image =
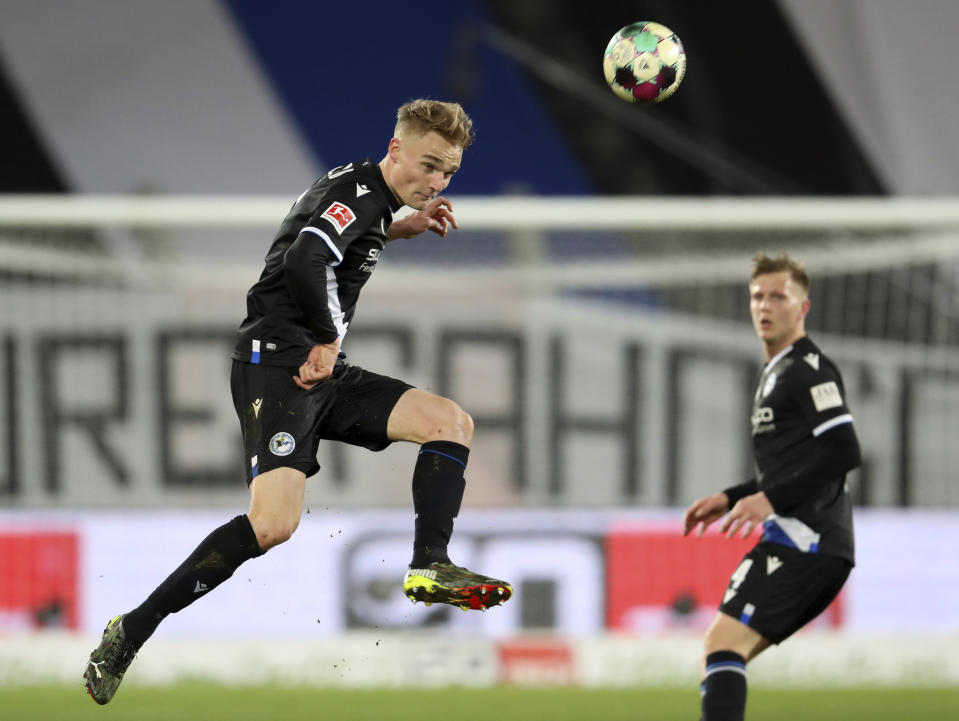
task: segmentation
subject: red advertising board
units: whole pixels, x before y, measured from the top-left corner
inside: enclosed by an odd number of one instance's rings
[[[572,685],[576,679],[576,669],[571,645],[561,640],[553,639],[533,639],[527,638],[500,642],[497,648],[500,672],[500,682],[505,684],[522,685]]]
[[[0,535],[0,631],[37,628],[56,628],[79,629],[79,542],[77,533],[68,531],[2,531]]]
[[[759,540],[756,533],[746,539],[737,538],[729,539],[716,532],[709,532],[701,538],[694,536],[684,537],[674,528],[660,530],[636,526],[624,526],[612,529],[607,541],[607,626],[611,629],[642,633],[655,633],[688,628],[699,631],[706,627],[714,615],[732,573],[742,557]],[[839,596],[818,622],[834,627],[840,626],[842,618],[842,596]]]

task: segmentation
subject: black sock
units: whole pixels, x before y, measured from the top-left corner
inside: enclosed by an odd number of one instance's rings
[[[411,566],[415,567],[427,565],[432,562],[449,562],[447,548],[453,529],[454,521],[459,512],[465,488],[464,472],[470,449],[460,444],[448,441],[432,441],[422,445],[414,470],[412,488],[415,522],[414,548]]]
[[[205,538],[184,562],[159,585],[141,605],[124,616],[123,626],[127,639],[138,647],[148,639],[167,615],[181,610],[232,576],[236,569],[245,561],[263,554],[247,515],[240,515],[216,529]]]
[[[717,651],[707,655],[702,700],[702,721],[743,721],[746,702],[747,688],[744,656],[732,651]]]

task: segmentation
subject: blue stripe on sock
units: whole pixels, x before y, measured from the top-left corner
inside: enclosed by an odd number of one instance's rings
[[[420,456],[424,453],[431,453],[445,457],[450,459],[456,462],[465,468],[467,464],[460,459],[448,454],[443,453],[435,450],[429,449],[422,449],[419,453]]]
[[[725,668],[734,668],[744,670],[746,667],[744,663],[733,661],[722,661],[706,666],[706,671],[707,673],[714,670]]]

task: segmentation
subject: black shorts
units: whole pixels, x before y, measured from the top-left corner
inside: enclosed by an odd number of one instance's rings
[[[308,477],[318,472],[320,467],[316,459],[320,439],[335,440],[377,451],[385,449],[391,442],[387,436],[388,419],[400,396],[412,387],[405,382],[342,363],[338,364],[330,378],[307,391],[296,385],[293,379],[298,369],[254,364],[234,360],[231,376],[231,388],[234,405],[241,425],[246,461],[247,484],[258,474],[280,467],[300,469]]]
[[[839,593],[851,570],[852,564],[844,558],[804,552],[771,542],[762,542],[748,552],[732,575],[719,610],[759,632],[767,640],[777,645],[822,613]]]

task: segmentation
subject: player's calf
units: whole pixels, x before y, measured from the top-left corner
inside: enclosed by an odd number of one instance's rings
[[[746,662],[743,656],[733,651],[717,651],[706,655],[705,671],[702,686],[702,721],[743,721],[747,694],[746,671]]]

